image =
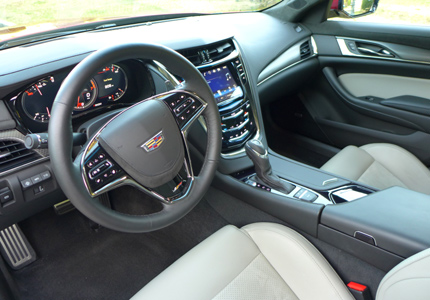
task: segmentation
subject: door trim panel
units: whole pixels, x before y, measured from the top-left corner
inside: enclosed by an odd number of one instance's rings
[[[347,73],[339,76],[338,78],[340,82],[346,89],[350,93],[355,97],[373,96],[385,99],[402,96],[414,96],[428,99],[430,104],[430,79],[425,79],[410,77],[381,74],[359,73]]]

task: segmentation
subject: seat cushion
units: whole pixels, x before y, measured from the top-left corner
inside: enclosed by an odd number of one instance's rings
[[[315,299],[354,299],[342,281],[317,249],[302,236],[296,232],[282,225],[269,223],[256,223],[239,229],[233,226],[226,226],[195,247],[164,271],[135,295],[132,299],[218,299]]]
[[[430,249],[426,249],[410,257],[399,264],[388,273],[386,275],[381,282],[378,288],[376,299],[379,300],[402,300],[406,299],[421,300],[428,300],[430,297]]]
[[[360,147],[348,146],[342,150],[321,167],[322,170],[381,189],[385,189],[394,186],[399,186],[430,195],[430,172],[425,165],[420,162],[413,154],[402,148],[392,144],[380,143],[364,145]]]

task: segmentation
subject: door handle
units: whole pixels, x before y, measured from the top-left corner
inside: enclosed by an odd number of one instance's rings
[[[395,57],[392,53],[385,49],[382,49],[382,48],[378,51],[373,50],[365,47],[357,47],[358,50],[362,53],[368,55],[383,57]]]

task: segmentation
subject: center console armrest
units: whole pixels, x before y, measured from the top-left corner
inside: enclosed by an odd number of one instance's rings
[[[430,247],[430,196],[399,187],[393,187],[372,194],[353,202],[326,206],[322,212],[318,235],[321,239],[333,244],[339,243],[340,247],[349,252],[356,251],[362,253],[352,253],[359,256],[368,250],[374,251],[379,250],[379,257],[380,269],[384,264],[384,260],[391,259],[393,255],[402,259],[413,255],[418,252]],[[371,247],[363,250],[357,250],[364,246]],[[349,241],[344,238],[349,236]]]

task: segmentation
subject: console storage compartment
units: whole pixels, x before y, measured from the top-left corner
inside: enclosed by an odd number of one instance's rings
[[[430,196],[399,187],[394,187],[372,194],[352,202],[335,205],[328,205],[323,210],[318,230],[318,238],[354,255],[359,258],[372,264],[382,270],[387,271],[404,259],[430,247]]]

